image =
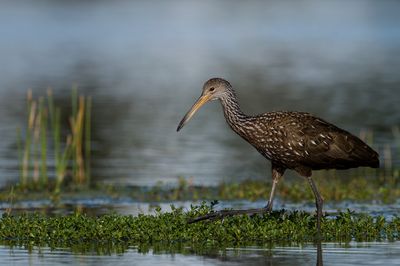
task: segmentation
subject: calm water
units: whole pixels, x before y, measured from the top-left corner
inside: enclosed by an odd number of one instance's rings
[[[83,254],[75,253],[65,249],[61,249],[51,250],[47,248],[35,248],[29,252],[25,249],[16,247],[12,248],[3,246],[0,246],[0,264],[5,265],[120,265],[210,265],[315,265],[317,260],[317,248],[311,244],[306,244],[300,247],[276,247],[272,249],[257,247],[252,247],[229,249],[217,252],[215,254],[203,255],[191,254],[190,249],[182,254],[170,254],[163,252],[155,252],[151,250],[147,253],[142,253],[138,252],[137,248],[130,248],[124,253],[99,256],[96,252]],[[322,244],[322,262],[326,265],[399,265],[400,261],[400,242],[386,243],[378,242],[380,243],[351,243],[347,245],[337,244],[332,243],[326,244]]]
[[[381,152],[385,144],[395,149],[392,137],[392,127],[400,124],[400,9],[400,3],[395,1],[356,1],[324,3],[317,1],[270,2],[256,1],[251,3],[202,1],[34,1],[5,1],[0,2],[0,96],[0,182],[17,179],[17,173],[15,129],[25,123],[25,92],[31,87],[36,95],[41,95],[49,85],[54,88],[58,102],[68,106],[71,85],[75,84],[94,99],[93,132],[95,155],[93,163],[95,179],[111,182],[151,185],[158,181],[175,182],[178,176],[193,177],[195,183],[214,184],[224,180],[237,180],[247,178],[266,178],[270,175],[266,161],[229,129],[224,120],[219,104],[210,102],[178,135],[175,131],[178,122],[200,93],[203,82],[210,77],[221,76],[229,79],[236,88],[244,109],[248,114],[280,109],[299,110],[312,112],[357,134],[363,129],[374,130],[375,146]],[[395,155],[394,162],[399,166],[399,160]]]
[[[226,77],[236,88],[244,111],[251,114],[274,110],[299,110],[312,112],[356,134],[363,130],[374,130],[374,148],[381,152],[386,146],[392,150],[394,166],[400,166],[398,155],[400,144],[393,141],[392,129],[400,123],[400,1],[353,1],[324,3],[319,1],[254,1],[250,2],[216,1],[22,1],[2,0],[0,4],[0,115],[0,185],[18,178],[16,128],[25,125],[25,93],[31,87],[35,95],[43,95],[48,87],[54,88],[57,102],[68,109],[71,85],[78,85],[80,91],[93,97],[93,174],[95,179],[124,184],[152,185],[159,181],[175,183],[178,176],[193,177],[193,182],[207,185],[248,178],[269,178],[269,164],[248,145],[230,131],[225,122],[219,104],[210,102],[178,135],[175,130],[180,119],[198,96],[204,80],[216,76]],[[68,250],[33,249],[31,253],[22,248],[0,247],[0,265],[58,265],[62,264],[97,265],[121,264],[154,265],[310,265],[316,262],[316,247],[310,244],[299,247],[276,247],[272,249],[257,247],[228,250],[206,255],[198,255],[187,252],[172,254],[150,252],[143,254],[133,247],[122,254],[105,255],[72,253]],[[392,243],[322,244],[324,265],[400,265],[399,242]],[[96,214],[114,211],[125,215],[151,211],[151,205],[124,199],[85,198],[65,200],[63,209],[52,209],[52,203],[47,201],[23,202],[13,208],[17,211],[41,211],[51,213],[68,213],[77,209]],[[328,202],[325,209],[332,212],[348,208],[390,218],[399,212],[399,205],[359,204],[342,202],[338,205]],[[261,207],[265,202],[222,202],[219,207]],[[314,210],[313,204],[286,204],[277,200],[276,208]],[[1,203],[0,213],[8,207],[7,203]],[[190,202],[174,203],[187,208]],[[167,202],[161,208],[168,210]]]
[[[51,215],[72,214],[78,211],[83,212],[89,215],[100,215],[112,213],[116,213],[124,215],[155,214],[156,207],[160,207],[163,212],[167,212],[171,211],[171,203],[176,207],[181,207],[185,210],[190,210],[191,204],[200,205],[201,201],[197,202],[187,201],[159,202],[141,202],[126,198],[88,197],[81,197],[72,199],[62,199],[56,207],[51,200],[22,201],[11,204],[7,202],[0,203],[0,215],[4,214],[8,209],[12,209],[12,214],[39,212]],[[324,203],[324,212],[330,216],[335,216],[340,211],[346,212],[348,209],[357,213],[366,213],[373,216],[383,216],[389,220],[400,213],[400,199],[396,202],[388,204],[384,204],[377,202],[371,202],[357,203],[349,201],[342,201],[338,202],[328,201]],[[217,210],[229,208],[236,209],[242,209],[261,208],[266,205],[266,200],[259,200],[254,202],[245,200],[237,200],[235,201],[220,201],[214,208]],[[295,203],[284,201],[278,197],[274,201],[274,210],[284,209],[290,211],[298,210],[310,212],[315,212],[315,204],[312,202],[305,202]]]

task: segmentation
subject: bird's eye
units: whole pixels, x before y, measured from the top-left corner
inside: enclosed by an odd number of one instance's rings
[[[216,88],[212,87],[208,90],[211,92],[213,92],[215,89]]]

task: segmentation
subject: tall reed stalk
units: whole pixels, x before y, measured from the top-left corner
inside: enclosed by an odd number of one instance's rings
[[[70,119],[71,129],[72,129],[73,155],[74,162],[73,166],[73,170],[74,183],[81,184],[85,183],[85,169],[83,155],[83,134],[84,122],[85,104],[85,100],[83,96],[80,96],[79,99],[73,97],[73,101],[79,101],[78,106],[74,105],[79,109],[73,111],[73,115]]]
[[[86,161],[85,168],[85,174],[87,186],[90,182],[91,174],[91,116],[92,100],[90,96],[86,98],[86,106],[85,111],[86,109],[85,116],[85,127],[84,125],[85,131],[85,163]]]
[[[61,108],[56,106],[54,99],[52,89],[47,89],[47,99],[41,97],[36,100],[33,98],[31,89],[28,92],[27,101],[28,119],[24,138],[22,137],[21,130],[17,129],[17,137],[18,155],[20,163],[20,185],[24,190],[33,186],[38,189],[49,188],[49,164],[54,162],[54,183],[53,190],[56,194],[60,192],[66,176],[70,176],[74,185],[80,186],[89,184],[90,178],[90,160],[91,146],[90,142],[91,128],[91,97],[78,96],[76,86],[72,91],[72,101],[71,114],[68,119],[70,127],[69,132],[62,138],[62,121]]]

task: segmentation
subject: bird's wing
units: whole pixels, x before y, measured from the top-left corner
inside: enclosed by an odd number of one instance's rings
[[[326,169],[331,168],[344,169],[361,166],[370,166],[375,165],[378,160],[378,154],[374,151],[366,144],[358,138],[350,133],[335,126],[319,118],[308,116],[297,126],[297,129],[290,131],[287,137],[289,142],[302,146],[298,151],[302,151],[300,160],[301,164],[306,165],[313,169]]]

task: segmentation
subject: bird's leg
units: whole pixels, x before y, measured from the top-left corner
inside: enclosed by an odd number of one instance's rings
[[[322,211],[323,203],[323,199],[318,190],[311,176],[307,176],[307,179],[310,185],[315,197],[317,210],[317,230],[319,234],[320,232],[321,225]]]
[[[269,199],[265,208],[268,212],[271,212],[272,211],[273,201],[274,196],[275,192],[276,186],[279,181],[278,179],[273,179],[272,185],[272,189],[271,190]]]
[[[282,177],[285,170],[279,167],[277,167],[273,165],[272,168],[272,180],[273,180],[272,184],[272,188],[270,194],[269,200],[266,207],[264,208],[269,212],[271,212],[272,211],[273,201],[275,193],[275,190],[277,185],[280,180],[281,176]]]
[[[317,239],[318,243],[317,241],[317,257],[316,266],[323,266],[323,256],[322,243],[321,239]]]
[[[272,175],[273,181],[272,188],[269,200],[267,206],[262,208],[258,208],[245,210],[223,210],[215,212],[212,212],[206,215],[200,216],[189,220],[188,223],[193,223],[198,222],[204,220],[208,220],[223,219],[224,217],[238,215],[242,215],[246,214],[248,215],[261,214],[272,211],[273,200],[275,192],[276,186],[283,174],[286,169],[272,165]]]

